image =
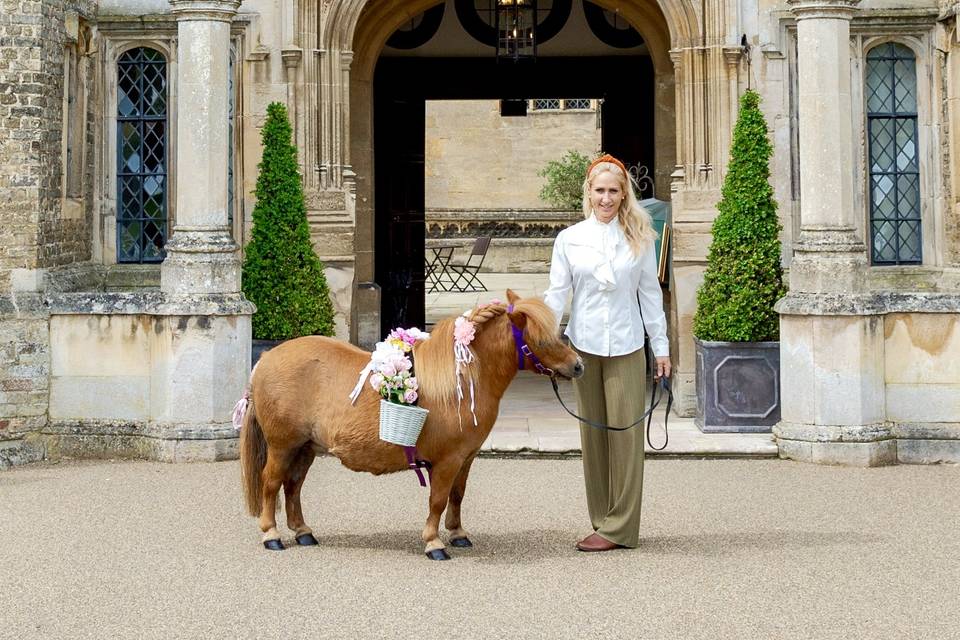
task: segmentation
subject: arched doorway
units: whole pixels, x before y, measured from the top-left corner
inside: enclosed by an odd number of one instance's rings
[[[370,321],[377,307],[377,334],[396,324],[422,324],[423,294],[423,106],[425,99],[530,98],[549,96],[581,96],[603,99],[604,149],[650,167],[660,194],[669,194],[670,177],[676,166],[675,96],[666,19],[656,6],[620,7],[613,16],[620,22],[620,35],[632,32],[644,46],[643,55],[616,55],[587,49],[575,38],[569,38],[533,64],[495,63],[492,47],[477,47],[473,55],[464,55],[463,47],[453,55],[390,56],[389,37],[417,41],[417,28],[395,31],[396,27],[435,24],[444,6],[425,2],[403,6],[369,5],[360,16],[354,41],[354,65],[351,77],[351,163],[357,174],[357,278],[359,285],[355,305],[363,307]],[[602,8],[592,3],[557,1],[553,7],[572,4],[584,14],[592,7],[595,21]],[[462,10],[463,0],[452,0],[446,4],[447,14]],[[418,12],[431,4],[435,7],[425,14]],[[483,6],[481,2],[466,1],[472,6]]]

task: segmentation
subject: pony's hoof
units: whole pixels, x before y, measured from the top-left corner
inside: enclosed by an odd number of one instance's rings
[[[434,560],[449,560],[451,556],[449,556],[444,549],[434,549],[436,550],[427,551],[425,554],[429,559]]]
[[[305,546],[314,546],[319,544],[316,538],[310,533],[305,533],[297,536],[296,541],[298,545]]]
[[[454,538],[449,541],[450,545],[454,547],[463,548],[469,548],[473,547],[472,542],[466,536],[461,538]]]
[[[285,548],[280,539],[271,539],[263,542],[263,545],[267,550],[280,551],[284,550]]]

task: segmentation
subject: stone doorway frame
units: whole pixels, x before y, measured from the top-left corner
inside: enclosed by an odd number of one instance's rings
[[[645,38],[654,69],[658,193],[671,193],[674,222],[672,276],[672,345],[678,413],[691,416],[695,408],[695,357],[691,330],[696,291],[702,279],[710,233],[724,173],[740,87],[746,81],[739,38],[727,33],[732,18],[726,5],[704,5],[694,0],[631,0],[621,3],[597,0],[597,4],[617,12]],[[399,26],[439,2],[435,0],[344,0],[327,3],[300,2],[289,25],[291,43],[282,50],[289,78],[299,78],[303,90],[292,97],[297,111],[297,131],[305,166],[315,168],[305,176],[307,191],[344,191],[355,210],[346,209],[352,225],[353,284],[350,305],[350,340],[364,347],[378,340],[380,299],[374,283],[372,113],[373,70],[387,39]],[[333,225],[345,222],[330,211],[323,222]]]

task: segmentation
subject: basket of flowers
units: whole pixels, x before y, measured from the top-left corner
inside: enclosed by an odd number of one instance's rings
[[[415,446],[429,410],[416,406],[419,384],[412,371],[412,365],[409,355],[417,341],[426,339],[429,335],[416,329],[397,329],[391,332],[385,341],[378,343],[372,357],[369,384],[381,395],[380,410],[380,440],[404,446]]]

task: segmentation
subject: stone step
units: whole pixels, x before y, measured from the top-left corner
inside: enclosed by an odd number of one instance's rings
[[[21,439],[16,440],[0,441],[0,470],[29,463],[43,461],[45,454],[43,447],[37,444],[25,441]]]

